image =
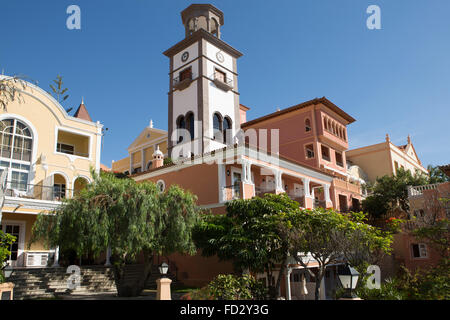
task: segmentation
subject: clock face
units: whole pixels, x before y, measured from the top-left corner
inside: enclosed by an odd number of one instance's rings
[[[216,55],[217,60],[222,63],[224,62],[224,57],[222,53],[220,52],[219,51]]]
[[[189,51],[188,53],[187,51],[183,53],[181,58],[182,62],[186,62],[188,60],[189,56]]]

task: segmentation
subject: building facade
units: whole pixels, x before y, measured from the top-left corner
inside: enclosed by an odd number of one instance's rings
[[[159,148],[167,158],[168,142],[167,131],[155,128],[152,119],[149,124],[138,136],[127,149],[128,153],[128,156],[117,161],[112,161],[111,171],[116,172],[123,173],[127,175],[134,174],[146,171],[152,168],[152,157],[154,152]]]
[[[71,197],[85,187],[91,180],[91,169],[99,172],[102,131],[102,124],[92,121],[83,102],[79,107],[74,116],[70,116],[60,104],[44,90],[27,82],[25,88],[20,88],[21,98],[8,104],[6,109],[0,111],[0,133],[1,137],[0,160],[0,171],[4,178],[2,186],[3,200],[2,214],[0,218],[1,230],[16,236],[16,241],[11,248],[11,255],[8,262],[12,267],[22,267],[47,266],[49,254],[55,250],[46,248],[40,243],[35,243],[28,248],[32,227],[39,212],[48,213],[60,205],[62,199]]]
[[[423,167],[413,145],[410,137],[408,136],[406,145],[397,146],[393,144],[388,134],[385,141],[381,143],[367,146],[347,151],[347,159],[353,164],[357,165],[366,173],[367,177],[370,182],[375,182],[377,177],[381,177],[385,175],[395,175],[398,169],[401,168],[408,170],[413,174],[419,172],[428,175],[427,169]]]

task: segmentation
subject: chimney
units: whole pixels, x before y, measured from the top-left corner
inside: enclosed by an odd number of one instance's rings
[[[158,145],[156,150],[153,154],[152,169],[158,168],[163,166],[164,164],[164,155],[160,150]]]

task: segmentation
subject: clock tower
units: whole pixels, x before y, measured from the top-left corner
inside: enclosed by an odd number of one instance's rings
[[[169,154],[173,159],[206,153],[234,143],[234,137],[240,129],[240,120],[237,63],[237,59],[242,56],[240,52],[221,40],[221,28],[224,24],[224,17],[222,11],[209,4],[193,4],[181,12],[182,22],[185,28],[185,38],[164,52],[170,61],[168,104],[168,126]]]

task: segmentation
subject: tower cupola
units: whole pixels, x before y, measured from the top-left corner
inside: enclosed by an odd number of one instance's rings
[[[210,4],[192,4],[181,12],[182,21],[185,27],[186,38],[192,34],[200,29],[203,29],[214,35],[220,39],[221,34],[220,32],[220,28],[224,23],[224,17],[223,12],[218,9]]]
[[[158,145],[157,148],[154,152],[152,156],[153,156],[152,167],[152,169],[158,168],[163,166],[164,164],[164,155],[160,150]]]

